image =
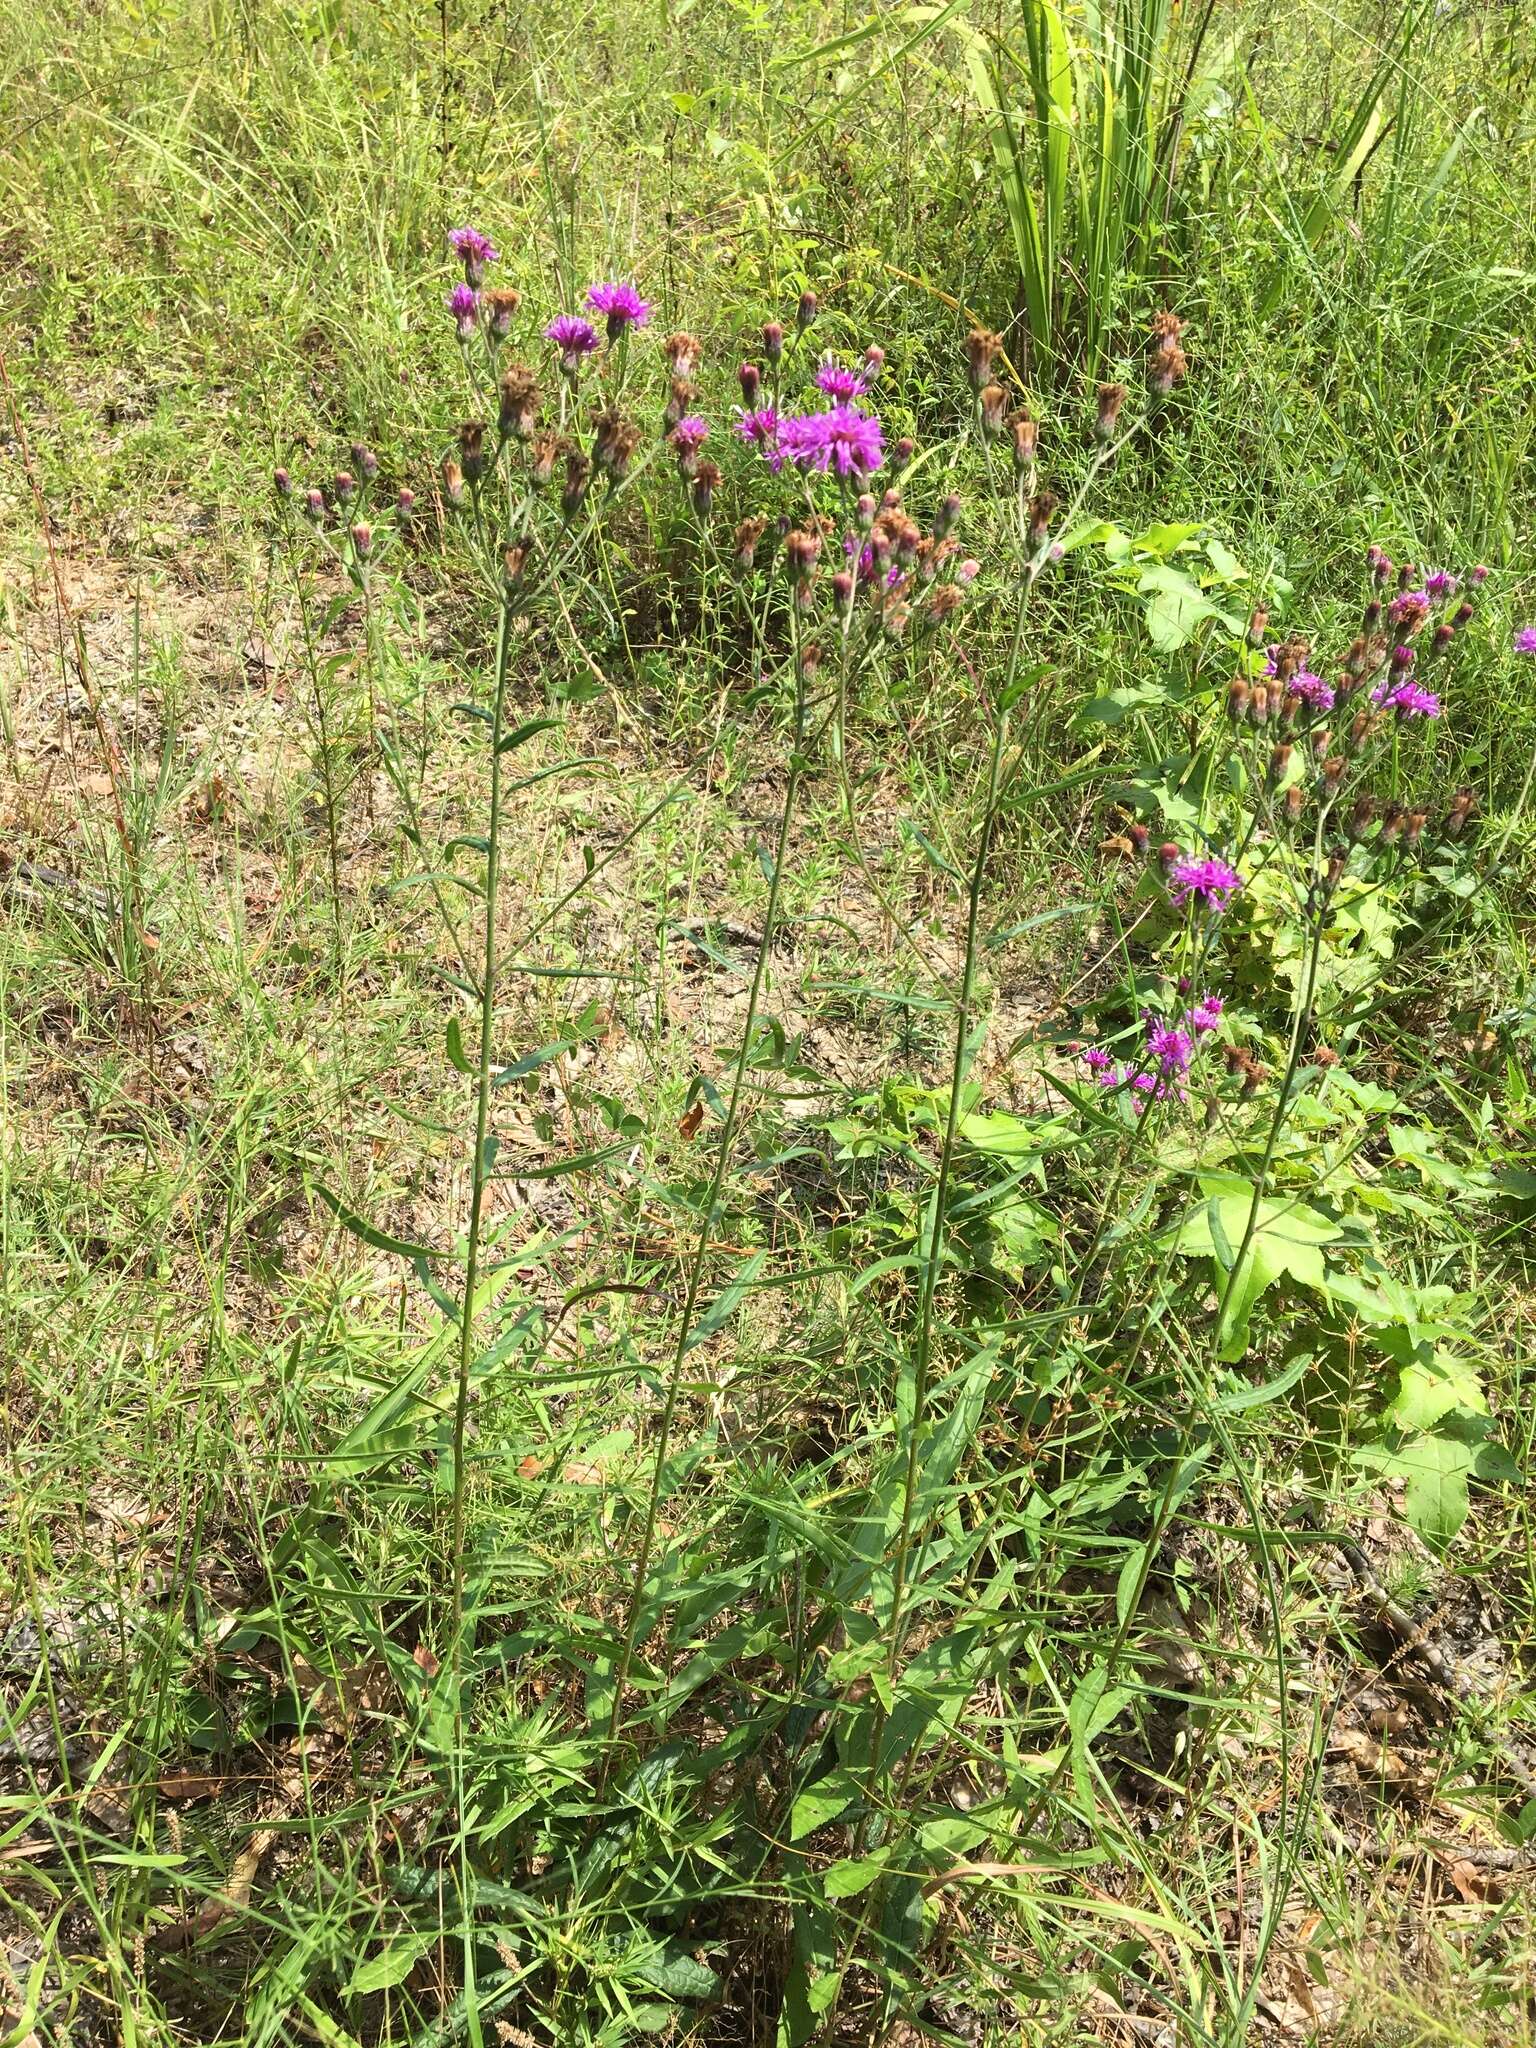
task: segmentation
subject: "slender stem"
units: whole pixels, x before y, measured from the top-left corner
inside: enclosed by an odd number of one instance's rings
[[[793,818],[806,763],[802,752],[805,716],[805,693],[796,658],[795,735],[757,956],[732,1083],[700,1226],[690,1262],[683,1303],[659,1423],[645,1516],[624,1623],[622,1644],[613,1675],[613,1690],[601,1784],[606,1783],[622,1714],[624,1691],[633,1664],[659,1512],[662,1485],[683,1378],[683,1367],[695,1319],[715,1217],[739,1119],[761,991],[775,931],[780,890]]]
[[[453,1480],[451,1551],[452,1593],[451,1649],[456,1681],[462,1676],[466,1484],[465,1447],[474,1339],[474,1303],[478,1283],[484,1198],[490,1177],[487,1147],[492,1079],[492,1050],[497,982],[496,915],[500,864],[501,750],[513,600],[509,594],[503,598],[498,623],[492,724],[483,962],[480,986],[480,1038],[477,1068],[477,1103],[464,1293],[461,1311],[452,1438]],[[462,1714],[460,1691],[455,1684],[456,1719]]]

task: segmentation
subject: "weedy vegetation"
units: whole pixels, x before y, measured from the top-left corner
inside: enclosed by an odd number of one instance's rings
[[[707,2045],[1531,2041],[1536,1545],[1531,1524],[1536,612],[1530,485],[1536,196],[1529,23],[1518,6],[1266,11],[1244,1],[638,8],[613,0],[558,18],[316,0],[5,10],[0,556],[0,1527],[0,2040],[21,2044]]]

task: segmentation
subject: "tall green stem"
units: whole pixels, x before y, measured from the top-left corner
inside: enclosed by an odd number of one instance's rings
[[[803,756],[805,693],[797,658],[794,742],[759,944],[740,1045],[701,1222],[689,1266],[684,1299],[659,1422],[644,1522],[615,1669],[602,1779],[606,1783],[622,1714],[624,1691],[633,1662],[653,1550],[663,1482],[683,1377],[683,1367],[695,1320],[716,1212],[737,1129],[763,981],[776,927],[778,903],[793,817],[805,768]]]

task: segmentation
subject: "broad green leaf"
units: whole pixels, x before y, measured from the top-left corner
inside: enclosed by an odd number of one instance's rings
[[[827,1899],[840,1899],[859,1895],[880,1875],[885,1866],[884,1859],[877,1856],[858,1859],[846,1859],[830,1866],[824,1876],[824,1889]]]
[[[429,1931],[397,1936],[388,1941],[380,1953],[359,1965],[347,1982],[344,1996],[363,1997],[398,1985],[404,1981],[419,1959],[436,1945],[437,1936]]]
[[[807,1786],[798,1793],[793,1803],[790,1820],[790,1839],[795,1842],[837,1819],[859,1795],[859,1787],[851,1772],[839,1769]]]
[[[1259,1201],[1252,1236],[1235,1279],[1228,1280],[1248,1232],[1253,1203],[1252,1185],[1233,1176],[1203,1178],[1204,1203],[1182,1224],[1172,1247],[1185,1255],[1210,1255],[1217,1269],[1218,1291],[1224,1294],[1225,1308],[1217,1334],[1219,1357],[1233,1363],[1246,1352],[1251,1310],[1267,1289],[1284,1276],[1323,1293],[1327,1276],[1321,1247],[1342,1240],[1341,1226],[1305,1202],[1270,1196]]]

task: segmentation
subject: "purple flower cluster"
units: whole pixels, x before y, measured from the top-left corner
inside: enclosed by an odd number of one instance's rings
[[[742,412],[736,421],[736,431],[748,445],[756,447],[763,457],[772,473],[778,474],[786,458],[780,447],[781,418],[773,406],[766,406]]]
[[[1326,712],[1333,709],[1336,701],[1336,693],[1332,685],[1316,674],[1306,670],[1300,670],[1290,680],[1288,688],[1302,699],[1309,707],[1318,712]]]
[[[585,357],[598,348],[598,337],[590,323],[578,315],[562,314],[550,321],[544,330],[545,337],[559,350],[563,369],[572,376],[578,373]]]
[[[633,285],[626,282],[614,281],[594,285],[588,290],[586,303],[590,311],[604,316],[610,341],[616,340],[631,326],[637,329],[647,325],[651,310],[651,303],[642,299]]]
[[[1229,864],[1217,858],[1198,859],[1183,857],[1171,861],[1167,873],[1169,898],[1175,907],[1182,908],[1192,900],[1199,908],[1219,913],[1227,908],[1231,899],[1242,887],[1242,878]]]
[[[825,394],[840,403],[847,403],[866,394],[868,385],[864,374],[841,365],[828,355],[815,371],[814,384]]]
[[[1081,1056],[1095,1084],[1105,1088],[1129,1087],[1137,1098],[1138,1113],[1148,1102],[1184,1097],[1183,1082],[1193,1062],[1199,1038],[1216,1030],[1223,1008],[1221,997],[1206,995],[1175,1024],[1168,1024],[1149,1011],[1145,1016],[1146,1040],[1140,1060],[1120,1068],[1105,1049],[1091,1046]]]
[[[883,431],[878,418],[849,403],[838,403],[823,412],[790,416],[779,421],[777,446],[780,452],[803,470],[834,471],[840,480],[871,474],[880,468],[884,459]]]
[[[1516,631],[1513,642],[1514,651],[1518,654],[1536,656],[1536,626],[1527,626]]]
[[[1373,688],[1372,699],[1381,709],[1395,711],[1400,718],[1418,717],[1437,718],[1441,712],[1440,698],[1436,693],[1423,688],[1406,676],[1403,680],[1389,679]]]
[[[479,301],[477,292],[467,283],[460,283],[455,285],[447,296],[445,302],[455,319],[458,338],[461,342],[469,342],[474,339],[477,329]]]
[[[499,254],[488,237],[473,227],[459,227],[450,231],[447,238],[450,247],[464,262],[467,283],[472,287],[477,287],[483,278],[486,267],[497,260]]]

